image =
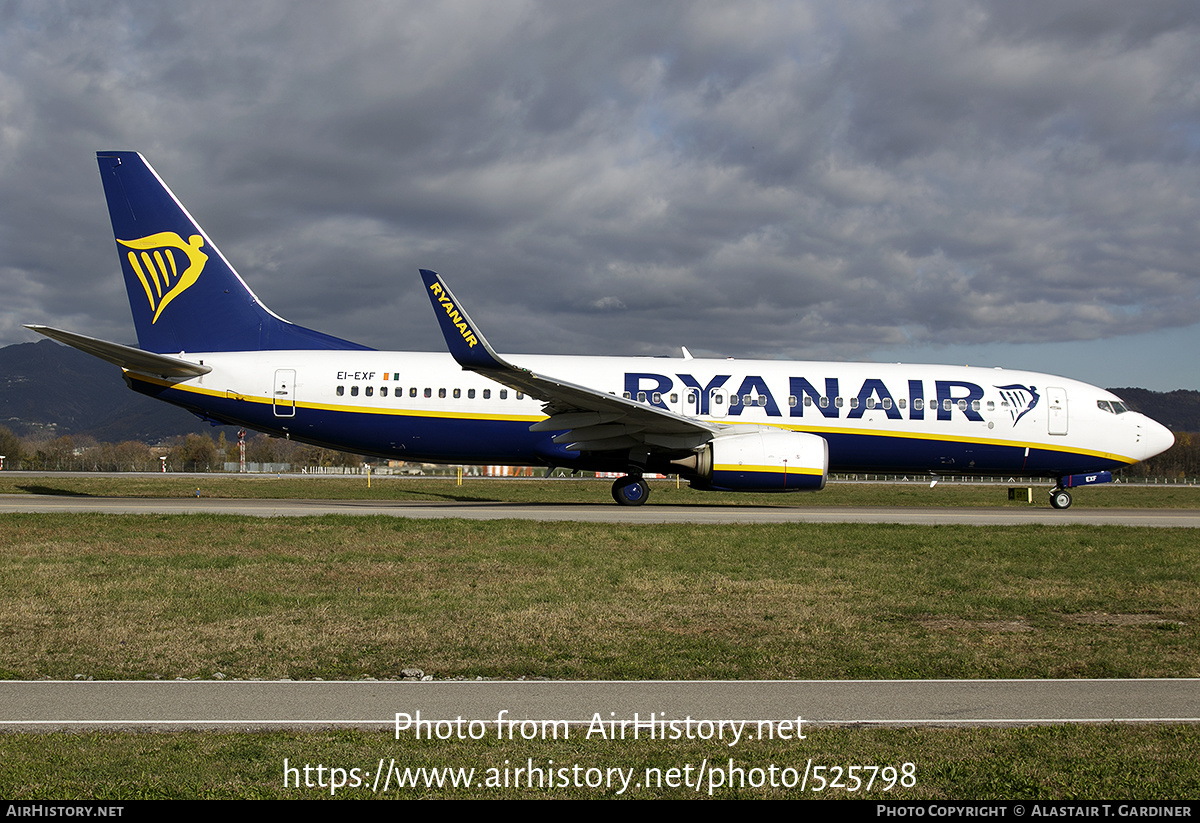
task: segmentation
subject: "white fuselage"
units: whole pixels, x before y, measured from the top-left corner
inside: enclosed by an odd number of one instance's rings
[[[1174,441],[1169,430],[1138,413],[1127,411],[1119,399],[1103,389],[1069,379],[1024,371],[931,365],[530,355],[509,358],[520,367],[692,417],[730,426],[765,426],[820,435],[830,442],[830,471],[866,470],[1059,475],[1124,466],[1162,451]],[[571,465],[571,455],[546,444],[550,434],[528,432],[528,426],[545,418],[543,403],[462,368],[446,353],[304,350],[185,354],[180,357],[212,367],[211,373],[174,383],[132,376],[139,389],[220,419],[350,451],[411,460],[472,463],[508,462]]]

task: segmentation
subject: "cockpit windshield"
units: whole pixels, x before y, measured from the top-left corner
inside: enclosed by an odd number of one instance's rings
[[[1121,401],[1116,401],[1098,400],[1097,404],[1100,409],[1113,414],[1122,414],[1129,411],[1128,407]]]

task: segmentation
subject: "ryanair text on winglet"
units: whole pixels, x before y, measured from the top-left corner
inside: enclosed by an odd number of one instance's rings
[[[433,283],[429,288],[437,297],[452,322],[460,332],[468,347],[474,347],[478,341],[474,333],[452,303],[445,295],[440,283]]]

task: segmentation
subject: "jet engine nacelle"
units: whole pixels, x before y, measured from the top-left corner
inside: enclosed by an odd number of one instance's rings
[[[798,491],[816,491],[824,488],[828,471],[828,443],[823,437],[812,434],[765,428],[719,435],[687,462],[700,478],[692,481],[693,487],[709,490],[771,492]]]

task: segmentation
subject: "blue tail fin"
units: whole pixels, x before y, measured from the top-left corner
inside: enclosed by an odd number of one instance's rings
[[[142,156],[135,152],[99,152],[97,157],[140,347],[156,353],[182,352],[301,349],[369,349],[361,345],[289,323],[264,306]]]

